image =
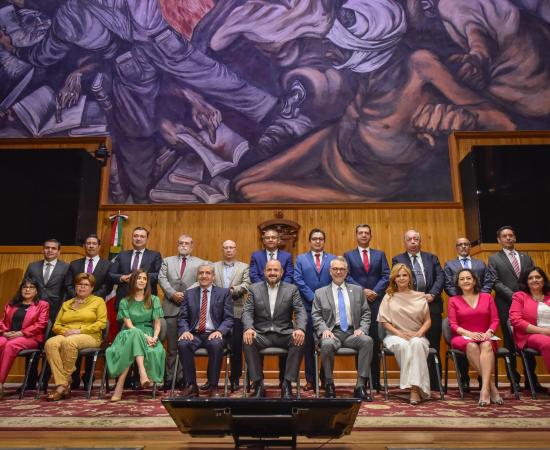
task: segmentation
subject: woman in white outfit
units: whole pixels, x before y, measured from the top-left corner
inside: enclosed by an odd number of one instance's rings
[[[400,368],[400,389],[410,389],[410,403],[414,405],[418,404],[430,395],[430,385],[427,361],[429,350],[429,341],[424,337],[431,324],[429,309],[424,293],[412,290],[412,275],[408,267],[403,264],[396,264],[391,270],[389,286],[382,301],[377,320],[386,328],[387,334],[383,341],[385,346],[394,353]]]

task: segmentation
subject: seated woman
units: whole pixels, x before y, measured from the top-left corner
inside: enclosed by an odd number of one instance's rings
[[[38,298],[38,285],[29,279],[24,279],[20,286],[19,291],[11,301],[5,305],[3,318],[0,322],[0,398],[4,397],[4,385],[11,367],[19,352],[25,349],[38,348],[45,338],[44,334],[47,327],[49,312],[49,303]]]
[[[76,297],[64,302],[58,314],[52,330],[57,336],[52,337],[46,341],[45,348],[46,357],[52,371],[56,388],[48,397],[48,401],[57,401],[70,395],[71,375],[74,371],[79,349],[99,347],[101,343],[101,332],[106,327],[107,317],[107,312],[104,300],[92,294],[95,283],[95,278],[92,274],[82,273],[75,277],[75,285]]]
[[[479,287],[480,283],[476,275],[469,269],[463,269],[457,273],[455,283],[456,290],[459,294],[448,299],[448,317],[451,330],[454,335],[451,340],[452,348],[465,352],[470,364],[479,374],[482,380],[479,402],[479,406],[487,406],[491,403],[504,404],[500,396],[492,378],[494,371],[495,358],[494,353],[497,347],[496,342],[491,340],[499,324],[498,311],[491,295],[487,293],[479,293]]]
[[[516,346],[520,349],[527,347],[535,349],[540,352],[547,369],[550,371],[550,286],[547,274],[539,267],[534,267],[522,272],[519,280],[520,290],[513,294],[509,315],[513,329]]]
[[[147,272],[141,269],[132,272],[129,282],[129,296],[121,300],[117,319],[124,321],[124,328],[118,335],[106,352],[107,366],[110,375],[119,377],[111,401],[117,401],[121,400],[125,381],[130,367],[135,361],[138,367],[141,384],[145,388],[153,382],[160,383],[164,378],[165,356],[165,350],[158,338],[161,327],[160,320],[163,316],[163,312],[159,298],[151,294],[151,290]]]
[[[381,323],[388,332],[383,341],[384,345],[395,354],[400,370],[400,389],[410,388],[410,403],[414,405],[419,404],[422,400],[430,396],[430,384],[427,360],[429,352],[429,343],[425,336],[431,325],[429,309],[424,293],[412,291],[412,275],[408,267],[404,264],[398,263],[391,269],[389,285],[385,295],[381,303],[377,320]]]

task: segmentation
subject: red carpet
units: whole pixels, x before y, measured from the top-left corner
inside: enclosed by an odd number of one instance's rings
[[[483,430],[534,429],[550,431],[550,397],[542,394],[538,400],[532,400],[527,392],[523,392],[521,401],[515,400],[511,394],[505,394],[505,389],[500,390],[506,403],[502,406],[493,405],[482,408],[477,406],[477,393],[467,394],[465,400],[459,400],[457,390],[450,390],[444,401],[434,399],[417,406],[412,406],[407,403],[405,393],[392,389],[390,393],[390,400],[386,402],[381,394],[376,394],[372,403],[363,403],[355,425],[356,429],[389,430]],[[152,399],[149,392],[136,391],[125,394],[123,401],[115,403],[110,403],[107,396],[104,400],[91,399],[86,401],[84,391],[75,391],[70,399],[52,403],[42,400],[34,400],[30,395],[21,401],[15,396],[8,395],[0,404],[0,430],[58,430],[62,429],[83,430],[103,429],[132,430],[144,429],[165,430],[176,428],[160,402],[161,394],[156,399]],[[338,396],[351,396],[351,388],[338,389]],[[268,389],[268,396],[276,398],[279,394],[279,389]]]

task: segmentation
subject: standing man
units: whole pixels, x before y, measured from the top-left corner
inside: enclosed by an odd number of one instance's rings
[[[307,316],[307,323],[304,347],[306,386],[304,388],[305,391],[313,390],[315,385],[314,356],[314,331],[312,319],[312,306],[316,290],[331,284],[330,263],[336,256],[325,252],[324,249],[326,236],[324,231],[318,228],[313,228],[309,234],[309,240],[310,250],[297,256],[294,271],[294,284],[298,287]]]
[[[193,286],[197,281],[197,272],[200,265],[207,263],[202,259],[192,255],[193,247],[194,243],[192,237],[185,234],[178,237],[177,246],[177,255],[168,257],[163,260],[158,277],[160,286],[164,292],[165,296],[163,303],[163,310],[166,323],[167,355],[167,365],[165,373],[165,377],[164,390],[169,389],[172,383],[172,379],[175,362],[178,350],[178,336],[182,333],[178,333],[178,325],[177,321],[186,290]],[[180,364],[178,370],[176,382],[179,387],[183,386],[183,371]]]
[[[361,224],[356,226],[355,233],[357,247],[349,251],[344,254],[349,270],[349,283],[355,284],[361,286],[364,291],[364,295],[370,308],[370,317],[372,318],[368,333],[373,341],[374,348],[378,349],[380,346],[380,340],[378,334],[378,325],[376,320],[379,308],[389,282],[390,269],[384,252],[370,248],[369,246],[372,236],[371,226],[367,224]],[[380,380],[380,362],[378,357],[375,357],[372,362],[372,387],[378,391],[381,389]]]
[[[281,262],[277,260],[269,260],[265,266],[264,275],[266,280],[251,285],[249,289],[249,298],[244,306],[242,317],[244,332],[243,339],[245,356],[254,391],[253,397],[265,397],[265,390],[263,381],[262,364],[259,350],[269,347],[279,347],[288,348],[288,356],[282,384],[281,397],[287,399],[292,397],[292,389],[291,382],[298,379],[301,360],[304,348],[303,346],[307,321],[307,316],[297,286],[281,281],[283,274]]]
[[[436,255],[426,252],[421,252],[421,236],[418,231],[411,229],[406,232],[404,236],[405,252],[395,256],[392,259],[392,266],[398,263],[402,263],[408,266],[414,278],[414,290],[424,293],[429,306],[431,321],[431,326],[426,335],[431,347],[435,349],[439,358],[440,343],[442,332],[442,321],[443,303],[441,295],[444,285],[444,274],[439,261]],[[428,367],[429,368],[431,389],[436,390],[438,386],[435,363],[433,357],[430,357]]]
[[[65,279],[65,283],[66,295],[68,299],[75,297],[75,291],[74,280],[77,275],[81,273],[89,273],[94,275],[96,281],[92,294],[104,299],[111,291],[112,285],[108,275],[111,265],[110,260],[102,259],[99,255],[101,246],[101,242],[96,234],[90,234],[85,238],[83,246],[85,253],[85,257],[74,260],[70,263]],[[81,380],[80,377],[81,357],[77,359],[76,368],[72,375],[72,380],[71,389],[78,389]],[[86,358],[84,384],[86,385],[91,375],[92,357],[90,356]]]
[[[162,258],[160,253],[146,248],[149,235],[149,230],[143,227],[139,226],[132,231],[132,250],[123,251],[119,253],[112,265],[109,274],[112,283],[117,285],[115,309],[118,311],[118,307],[120,300],[128,295],[128,282],[133,271],[141,268],[147,272],[151,287],[152,294],[157,295],[157,286],[158,276],[162,262]]]
[[[445,291],[449,297],[457,295],[455,284],[456,280],[456,275],[463,269],[470,269],[478,277],[480,284],[480,292],[491,294],[494,282],[494,276],[483,261],[470,257],[471,243],[466,237],[459,237],[456,242],[457,257],[446,262],[443,269],[445,276]],[[469,367],[467,358],[463,357],[459,357],[458,362],[458,369],[461,375],[462,385],[463,390],[467,392],[470,388]]]
[[[506,225],[501,227],[497,230],[497,241],[501,246],[501,251],[489,256],[488,263],[495,277],[494,283],[495,299],[504,340],[505,347],[511,352],[515,354],[515,345],[513,336],[509,333],[507,322],[509,318],[509,309],[511,305],[513,293],[519,290],[519,286],[518,282],[521,272],[530,269],[535,265],[530,256],[515,249],[516,237],[515,230],[510,226]],[[537,392],[547,392],[547,388],[543,387],[538,381],[535,370],[536,366],[536,362],[535,358],[528,355],[529,361],[529,365],[532,369],[533,373],[534,387]],[[520,376],[516,369],[516,357],[511,357],[513,376],[519,386]],[[530,389],[528,378],[525,376],[525,388]]]
[[[363,290],[360,286],[344,283],[348,272],[348,263],[344,257],[338,256],[330,261],[330,273],[333,281],[328,285],[316,291],[312,311],[314,329],[320,344],[320,351],[325,377],[325,397],[330,398],[335,398],[336,394],[333,375],[334,357],[337,350],[342,347],[358,350],[357,365],[357,378],[354,397],[371,402],[372,398],[365,389],[366,380],[371,377],[371,362],[373,355],[373,339],[368,335],[371,321],[371,312]]]
[[[211,397],[219,397],[218,385],[224,349],[224,338],[233,326],[233,304],[229,289],[213,286],[214,274],[214,267],[208,263],[199,265],[198,272],[198,280],[199,286],[187,290],[183,301],[178,319],[178,331],[179,335],[178,348],[181,364],[185,373],[186,386],[182,393],[183,397],[198,397],[198,390],[194,354],[197,349],[203,347],[207,349],[208,355],[208,383],[209,387],[206,392]]]
[[[215,285],[229,289],[233,302],[233,326],[231,340],[232,357],[231,360],[231,375],[230,379],[232,392],[239,390],[239,381],[242,374],[242,354],[243,326],[241,318],[243,305],[246,300],[250,283],[249,270],[249,265],[243,262],[237,261],[237,246],[235,242],[231,240],[227,240],[222,243],[222,248],[223,260],[219,261],[214,264],[215,273],[214,280]]]

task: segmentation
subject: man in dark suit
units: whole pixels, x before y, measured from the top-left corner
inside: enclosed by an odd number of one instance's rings
[[[281,281],[283,273],[280,261],[276,260],[269,260],[265,266],[264,273],[266,281],[253,284],[249,287],[249,298],[244,305],[242,319],[244,331],[243,340],[243,346],[250,377],[253,383],[254,397],[265,397],[265,390],[263,382],[262,364],[259,350],[269,347],[279,347],[288,348],[288,357],[282,385],[281,398],[292,398],[291,382],[297,380],[304,347],[305,330],[307,322],[307,316],[297,286]]]
[[[406,232],[404,236],[405,252],[395,256],[392,259],[392,266],[398,263],[403,263],[410,269],[414,279],[414,290],[424,293],[430,309],[431,326],[426,335],[431,347],[435,349],[439,356],[440,343],[442,332],[442,321],[443,303],[441,295],[444,285],[444,274],[437,256],[427,252],[421,252],[421,236],[419,232],[411,229]],[[430,357],[428,366],[430,375],[430,383],[433,390],[438,389],[437,374],[434,359]]]
[[[359,285],[364,289],[364,294],[370,308],[370,316],[372,319],[370,323],[369,334],[373,341],[374,348],[379,350],[380,344],[380,340],[378,334],[378,325],[377,320],[379,307],[384,295],[389,282],[390,269],[384,252],[370,248],[369,246],[372,236],[371,227],[367,224],[361,224],[356,226],[355,232],[357,247],[345,253],[344,256],[348,264],[350,278],[347,283]],[[372,362],[372,387],[378,391],[381,389],[380,382],[380,363],[379,358],[375,357]]]
[[[470,257],[471,243],[466,237],[459,237],[456,242],[457,257],[446,262],[443,269],[445,276],[445,285],[444,289],[449,297],[457,295],[457,291],[455,286],[456,276],[461,269],[471,269],[480,282],[479,291],[491,294],[494,282],[494,277],[493,273],[486,265],[483,261]],[[470,379],[468,374],[469,368],[467,358],[463,357],[459,357],[458,364],[464,391],[469,391],[470,387]]]
[[[157,294],[157,286],[158,276],[162,263],[162,258],[160,253],[146,248],[149,232],[145,227],[136,227],[132,233],[132,244],[133,250],[123,251],[117,256],[110,269],[109,274],[112,283],[117,285],[115,309],[118,311],[118,305],[121,299],[128,295],[128,282],[133,271],[139,268],[143,269],[147,272],[150,282],[152,294]]]
[[[233,325],[233,303],[229,289],[214,286],[214,266],[208,263],[200,265],[198,269],[198,278],[199,286],[187,290],[181,306],[178,322],[178,351],[187,385],[182,392],[182,397],[196,397],[199,393],[196,378],[196,370],[194,356],[195,351],[202,346],[208,350],[208,388],[205,392],[211,397],[219,397],[218,386],[221,365],[223,360],[224,338],[230,331]]]
[[[39,298],[46,300],[50,304],[49,317],[50,321],[54,322],[64,300],[65,277],[69,267],[68,264],[58,259],[61,251],[61,246],[59,241],[55,239],[49,239],[43,243],[43,260],[33,262],[28,265],[23,278],[28,278],[37,284],[38,288]],[[37,381],[37,373],[38,359],[35,359],[29,373],[28,386],[35,386]],[[44,376],[44,381],[47,385],[50,375],[49,366]]]
[[[96,234],[90,234],[85,238],[83,246],[85,253],[85,257],[74,260],[70,263],[65,279],[66,298],[71,298],[75,297],[74,278],[81,273],[92,273],[97,281],[94,287],[93,294],[104,299],[110,293],[112,286],[110,279],[108,275],[111,264],[110,260],[102,259],[99,255],[101,246],[101,242]],[[71,389],[77,389],[80,384],[80,376],[81,358],[77,358],[76,369],[72,375],[72,380]],[[86,385],[91,375],[92,357],[86,358],[84,384]]]
[[[310,250],[297,256],[294,271],[294,284],[298,287],[308,318],[305,337],[304,350],[306,385],[304,388],[305,391],[313,390],[315,385],[314,356],[314,334],[311,312],[316,290],[331,284],[330,265],[331,260],[335,258],[335,256],[324,251],[325,241],[325,231],[314,227],[309,234],[309,239]]]
[[[514,229],[510,226],[502,226],[497,231],[497,242],[501,245],[502,249],[498,252],[489,256],[488,263],[495,277],[494,288],[496,294],[495,299],[505,346],[509,351],[515,353],[515,345],[513,336],[510,334],[506,325],[509,317],[509,311],[512,301],[512,294],[520,289],[518,281],[521,272],[531,268],[535,265],[530,256],[515,249],[516,237]],[[535,370],[536,366],[536,358],[527,356],[530,358],[529,364],[533,371],[533,379],[535,383],[535,389],[540,392],[546,392],[547,388],[541,386],[537,379]],[[520,376],[516,369],[516,357],[511,357],[513,375],[518,385],[520,381]],[[525,376],[526,389],[529,389],[528,380]]]

